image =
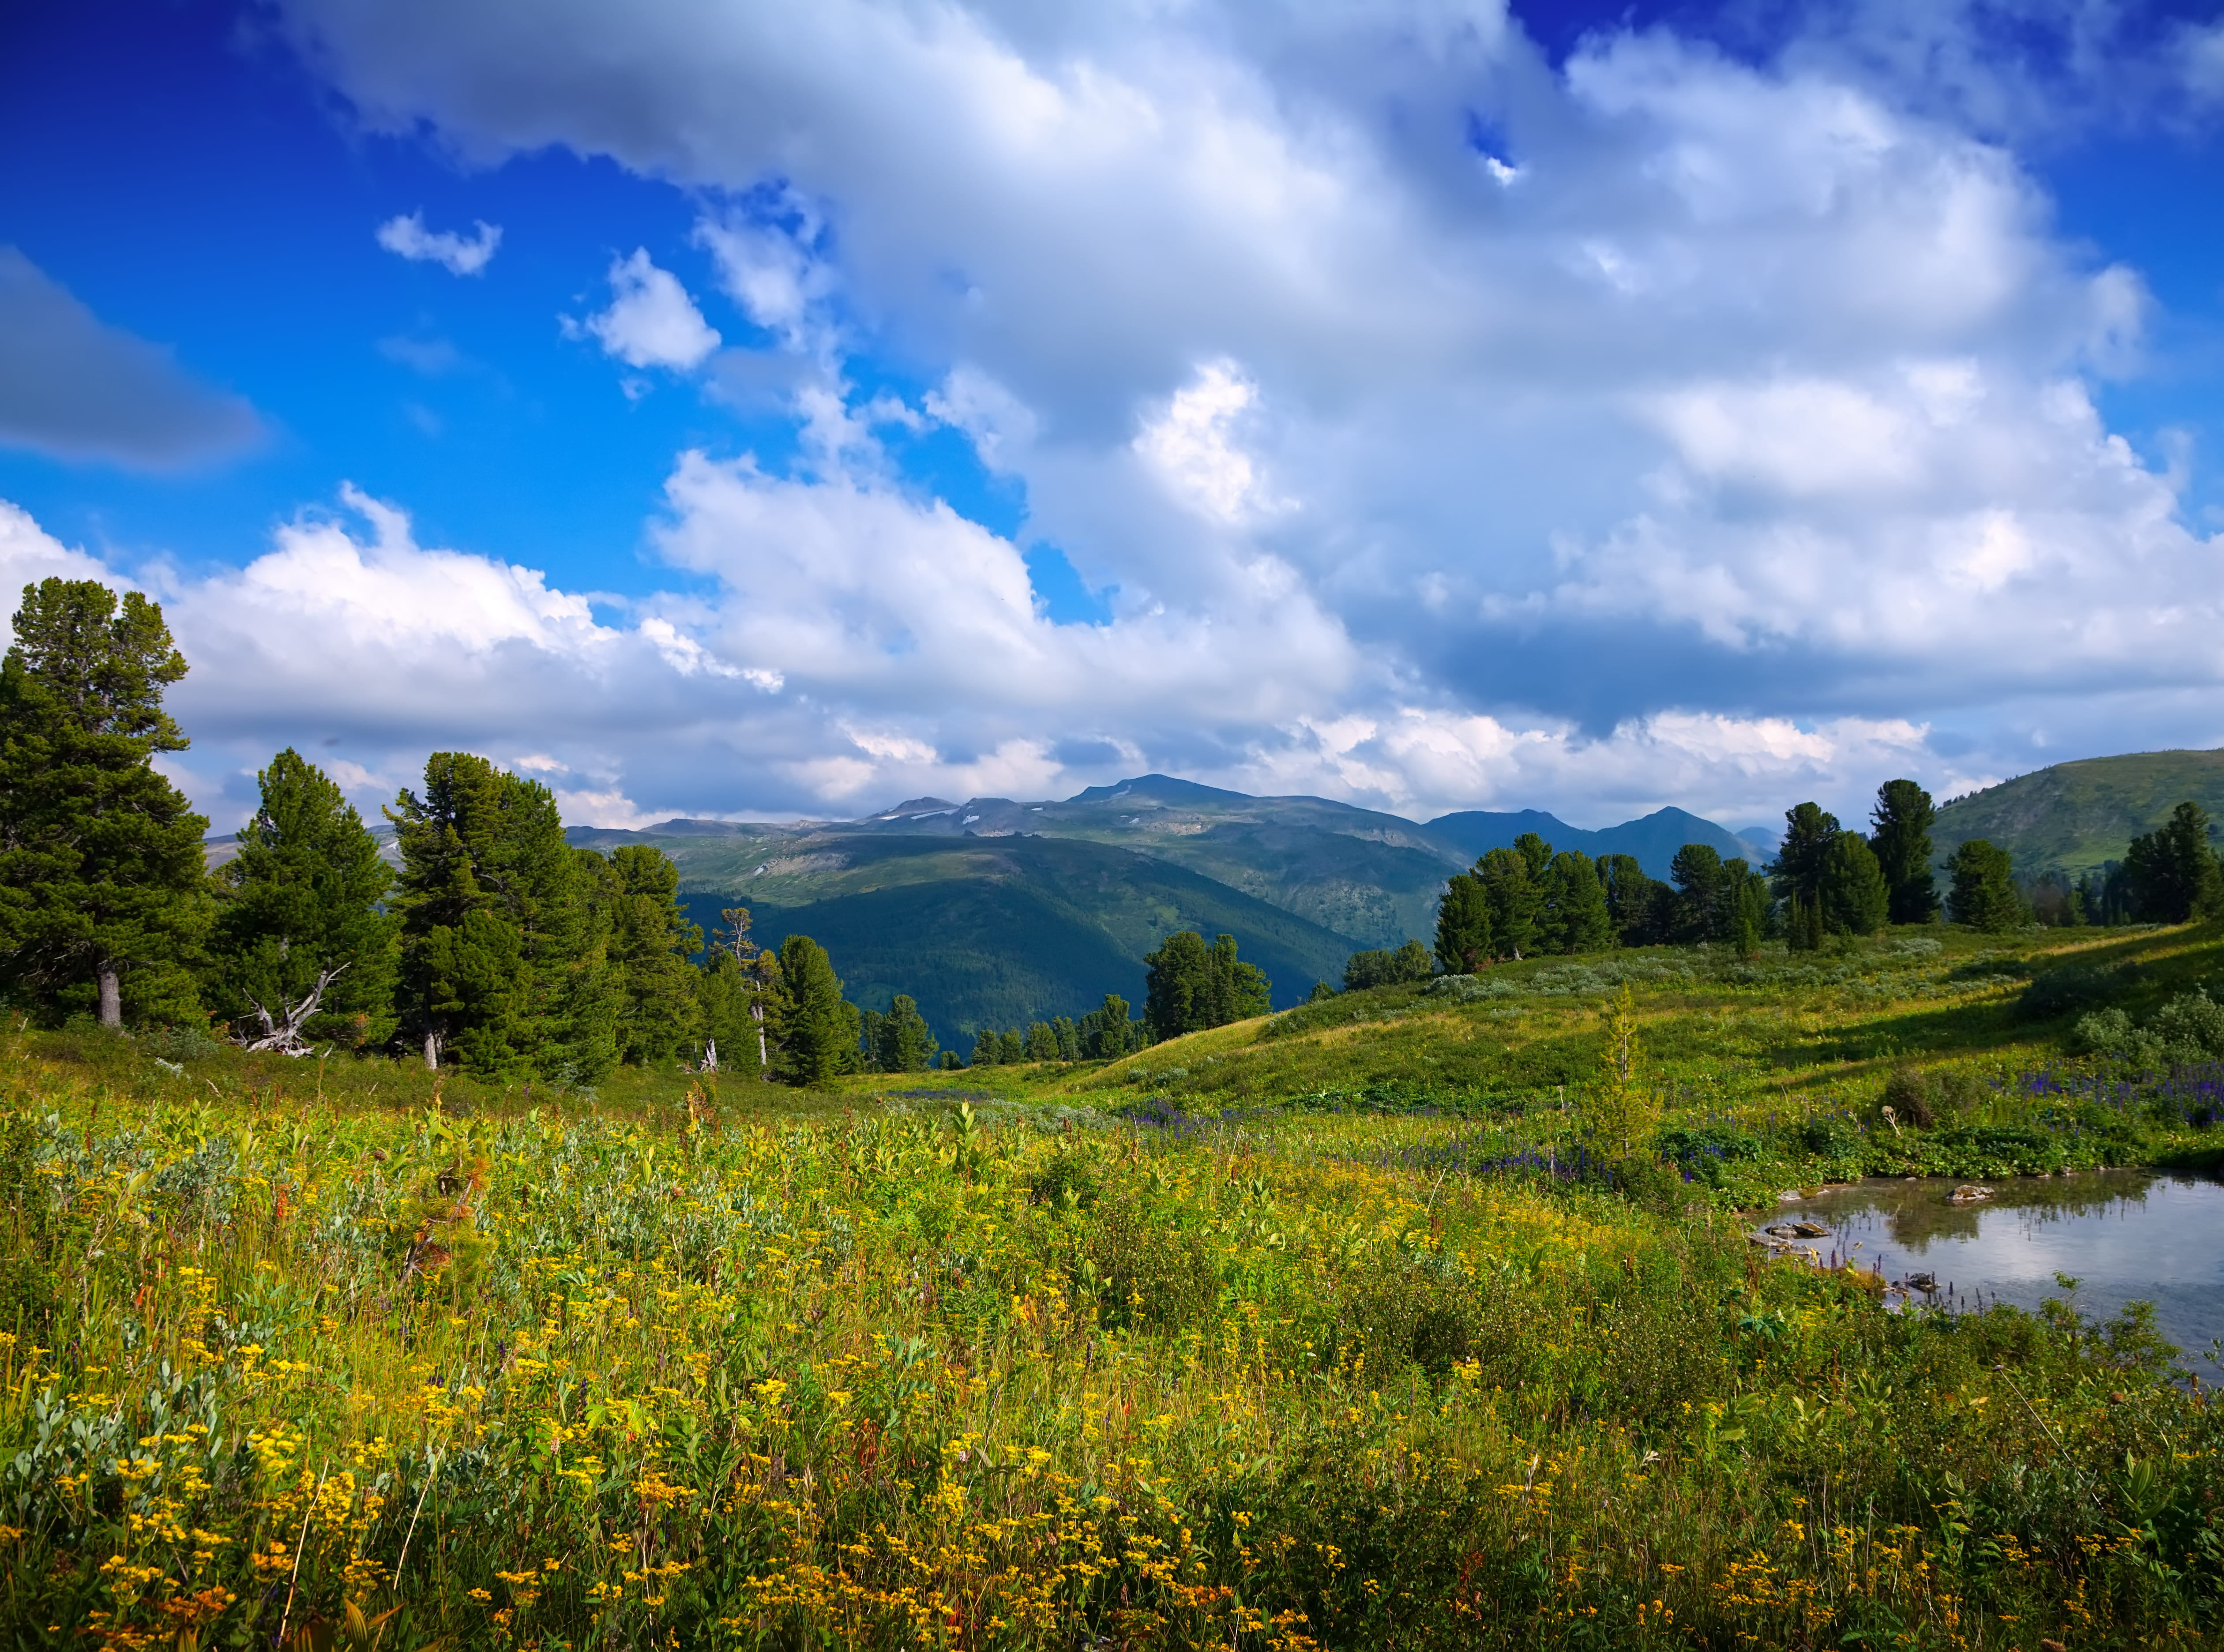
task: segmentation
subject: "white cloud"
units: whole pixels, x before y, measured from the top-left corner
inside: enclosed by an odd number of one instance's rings
[[[379,246],[408,261],[437,262],[458,277],[480,274],[494,256],[502,237],[502,228],[479,220],[475,224],[475,233],[468,238],[453,231],[427,231],[420,211],[395,217],[379,224],[375,235]]]
[[[1257,390],[1233,363],[1223,361],[1203,364],[1191,382],[1176,393],[1164,411],[1145,422],[1134,447],[1182,501],[1209,520],[1235,526],[1273,502],[1263,497],[1256,465],[1234,438],[1237,420],[1257,402]]]
[[[1977,8],[1885,5],[1834,39],[1818,23],[1773,60],[1740,61],[1665,29],[1602,28],[1556,66],[1485,0],[1278,9],[1215,0],[1141,10],[659,0],[618,13],[578,0],[287,0],[298,39],[375,127],[435,132],[476,161],[563,145],[700,192],[698,235],[726,294],[779,348],[720,356],[717,394],[776,399],[798,432],[798,468],[681,455],[654,540],[717,591],[700,614],[657,608],[698,656],[639,625],[609,646],[720,709],[715,735],[689,719],[627,762],[686,772],[667,749],[721,740],[745,774],[720,806],[1023,782],[1068,747],[1238,781],[1250,774],[1430,808],[1488,794],[1502,801],[1740,807],[1770,787],[1850,785],[1866,764],[1942,774],[2013,772],[2027,739],[2119,746],[2197,735],[2218,678],[2219,547],[2179,520],[2176,477],[2149,470],[2097,413],[2093,380],[2137,369],[2150,300],[2137,276],[2058,236],[2044,193],[1979,108],[2025,95],[1971,56]],[[700,366],[721,342],[679,283],[639,251],[612,269],[616,301],[584,327],[632,368]],[[933,383],[922,405],[1026,500],[1017,538],[992,533],[909,486],[889,453],[919,415],[880,385]],[[1040,540],[1120,598],[1111,625],[1057,627],[1039,616],[1019,547]]]
[[[637,249],[630,256],[612,262],[608,278],[614,293],[611,306],[579,324],[565,318],[566,331],[588,334],[600,340],[605,352],[635,368],[663,367],[682,371],[694,369],[718,348],[722,337],[707,323],[679,279],[654,264],[645,249]]]

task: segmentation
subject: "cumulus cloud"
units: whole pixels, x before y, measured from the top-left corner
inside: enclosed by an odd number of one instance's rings
[[[720,288],[774,350],[723,352],[717,380],[781,398],[797,433],[798,466],[681,455],[654,543],[715,592],[679,632],[736,674],[722,675],[635,624],[625,645],[724,707],[756,797],[801,800],[967,785],[966,775],[1087,782],[1133,761],[1429,808],[1484,800],[1756,810],[1770,787],[1867,790],[1887,766],[1931,779],[2026,767],[2038,741],[2127,743],[2111,704],[2152,715],[2136,741],[2205,732],[2197,696],[2215,685],[2219,545],[2185,526],[2173,491],[2099,417],[2097,380],[2135,369],[2150,301],[2137,274],[2063,241],[2014,148],[2019,81],[1981,75],[1980,7],[1821,8],[1802,30],[1736,57],[1669,29],[1602,28],[1555,66],[1491,0],[1293,9],[1221,1],[1137,11],[665,0],[618,15],[578,0],[286,0],[294,38],[375,128],[424,130],[485,161],[559,144],[694,190]],[[698,368],[723,343],[679,282],[640,251],[612,268],[613,305],[579,326],[631,367]],[[881,438],[925,417],[964,434],[988,470],[1026,490],[1021,533],[994,534],[903,481]],[[1110,625],[1055,627],[1035,614],[1021,546],[1054,542],[1091,586],[1120,590]],[[853,388],[872,352],[933,388],[919,408]]]
[[[246,400],[205,387],[180,369],[167,350],[108,325],[14,247],[0,245],[0,442],[65,459],[99,459],[142,469],[167,470],[241,451],[260,438],[262,424]]]
[[[661,367],[684,371],[695,368],[720,346],[721,336],[705,320],[687,291],[674,275],[654,264],[645,249],[637,249],[629,257],[612,261],[608,278],[614,294],[611,306],[578,323],[565,318],[566,331],[597,337],[606,353],[635,368]]]
[[[434,262],[458,277],[479,274],[492,260],[502,237],[502,227],[480,221],[475,223],[475,233],[469,238],[452,230],[427,231],[420,211],[390,218],[379,225],[375,236],[380,246],[410,262]]]

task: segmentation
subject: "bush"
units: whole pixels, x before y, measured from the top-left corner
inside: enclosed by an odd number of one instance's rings
[[[2077,1022],[2073,1037],[2080,1048],[2124,1065],[2152,1069],[2202,1063],[2224,1056],[2224,1009],[2199,988],[2170,999],[2144,1028],[2136,1026],[2122,1008],[2109,1008],[2086,1014]]]
[[[1824,1159],[1844,1159],[1861,1152],[1863,1144],[1861,1132],[1854,1121],[1842,1113],[1814,1113],[1801,1122],[1795,1138],[1802,1149],[1814,1157]]]
[[[1351,955],[1344,969],[1343,982],[1346,991],[1428,980],[1434,973],[1433,959],[1419,942],[1410,939],[1397,949],[1363,950]]]
[[[1918,1069],[1905,1065],[1894,1069],[1886,1079],[1880,1106],[1891,1108],[1897,1123],[1918,1128],[1930,1128],[1936,1121],[1929,1080]]]
[[[1086,1208],[1095,1204],[1101,1190],[1101,1180],[1090,1159],[1069,1148],[1059,1147],[1046,1163],[1027,1179],[1030,1203],[1059,1208]]]

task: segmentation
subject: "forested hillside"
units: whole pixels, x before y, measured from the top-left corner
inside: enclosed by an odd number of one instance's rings
[[[2092,759],[2056,765],[1949,802],[1939,810],[1932,845],[1940,865],[1965,841],[1982,838],[2009,852],[2019,869],[2031,874],[2053,870],[2076,875],[2123,859],[2132,838],[2162,826],[2179,803],[2190,799],[2214,818],[2224,816],[2224,751],[2176,750]]]

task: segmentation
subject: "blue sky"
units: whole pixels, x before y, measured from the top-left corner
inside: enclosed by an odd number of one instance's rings
[[[1899,772],[1949,794],[2070,755],[2224,741],[2218,630],[2224,435],[2224,29],[2215,7],[1901,4],[1520,8],[1459,0],[1336,8],[920,6],[296,0],[126,4],[12,7],[0,43],[0,577],[94,574],[160,594],[195,667],[176,703],[197,742],[176,772],[221,826],[251,806],[254,768],[289,742],[323,760],[369,805],[439,747],[469,747],[547,777],[574,819],[628,824],[675,813],[853,815],[903,794],[1057,796],[1149,768],[1256,791],[1311,791],[1411,814],[1536,805],[1594,825],[1671,802],[1741,824],[1813,795],[1846,811]]]

